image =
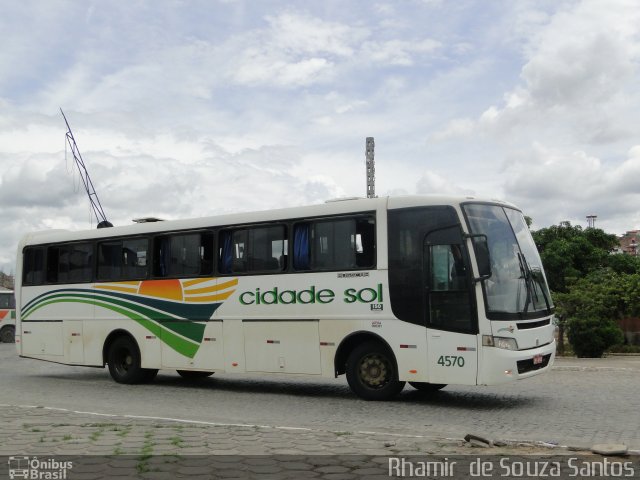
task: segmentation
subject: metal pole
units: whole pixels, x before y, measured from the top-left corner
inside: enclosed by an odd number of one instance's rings
[[[366,137],[366,166],[367,188],[367,198],[375,198],[375,170],[374,151],[375,143],[373,137]]]

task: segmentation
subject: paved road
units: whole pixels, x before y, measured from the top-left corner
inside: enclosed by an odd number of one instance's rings
[[[337,435],[359,435],[363,432],[375,432],[389,436],[417,436],[438,438],[461,438],[468,433],[477,433],[500,439],[541,441],[585,447],[604,442],[624,443],[633,449],[640,449],[640,430],[638,423],[640,407],[640,357],[620,357],[597,360],[559,359],[552,372],[529,380],[499,387],[449,387],[434,395],[426,395],[407,387],[394,402],[366,402],[355,397],[349,390],[344,379],[318,379],[306,377],[258,377],[218,375],[197,383],[185,382],[173,372],[161,372],[153,384],[138,386],[123,386],[112,381],[106,370],[66,366],[18,358],[13,345],[0,343],[0,403],[4,409],[27,405],[115,415],[146,416],[196,421],[227,425],[233,424],[305,428],[315,432],[338,432]]]

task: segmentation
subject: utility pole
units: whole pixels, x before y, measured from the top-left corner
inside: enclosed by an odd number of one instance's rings
[[[366,148],[365,152],[366,156],[367,197],[368,198],[375,198],[375,170],[374,151],[375,143],[373,137],[366,137]]]

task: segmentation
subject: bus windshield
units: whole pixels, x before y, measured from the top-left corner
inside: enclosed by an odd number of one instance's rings
[[[487,313],[490,318],[500,319],[514,316],[525,317],[551,313],[553,306],[541,260],[522,213],[517,210],[496,205],[478,204],[467,204],[464,208],[471,233],[486,235],[491,262],[492,274],[484,283]]]

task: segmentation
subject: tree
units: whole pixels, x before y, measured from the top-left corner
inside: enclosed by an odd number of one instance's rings
[[[579,226],[573,226],[568,222],[563,222],[559,224],[532,232],[534,240],[540,253],[550,287],[553,292],[567,292],[574,282],[593,271],[608,265],[610,253],[619,244],[616,235],[605,233],[602,229],[591,228],[583,229]]]
[[[600,357],[607,348],[622,342],[624,338],[621,330],[615,321],[630,316],[637,316],[640,312],[640,273],[629,274],[622,272],[617,272],[611,268],[601,268],[576,281],[572,286],[569,292],[556,294],[557,314],[566,320],[565,325],[568,330],[568,338],[576,354],[581,357]]]
[[[564,334],[568,319],[574,317],[585,308],[585,304],[578,301],[578,297],[583,299],[584,289],[573,292],[572,287],[591,273],[607,267],[614,267],[614,271],[633,271],[635,267],[625,260],[613,261],[611,253],[618,244],[618,240],[616,236],[595,228],[584,229],[580,226],[573,226],[568,221],[532,232],[533,237],[540,253],[549,285],[557,308],[556,313],[559,329],[559,352],[564,353]],[[582,314],[583,319],[587,314]]]

